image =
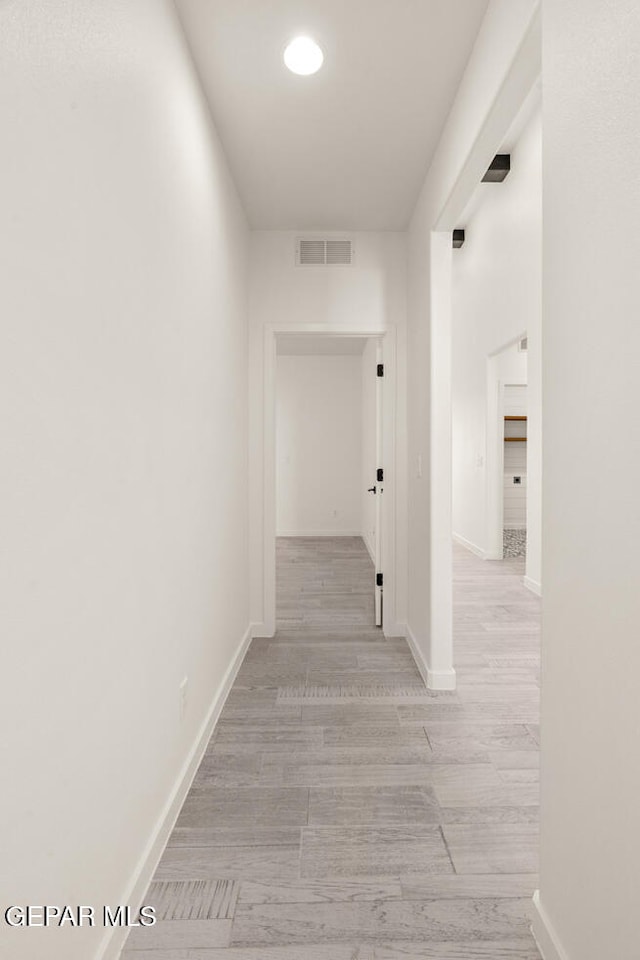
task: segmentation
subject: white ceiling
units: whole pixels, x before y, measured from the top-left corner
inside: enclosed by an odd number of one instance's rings
[[[277,335],[276,342],[276,351],[278,355],[297,356],[322,355],[326,356],[347,355],[361,355],[367,342],[367,337],[335,337],[323,335],[303,334],[297,335],[293,334]]]
[[[177,0],[178,9],[226,152],[250,222],[253,229],[393,230],[406,228],[489,0],[210,0]],[[324,49],[325,63],[319,74],[309,77],[294,76],[283,65],[282,54],[289,40],[300,33],[312,36]]]

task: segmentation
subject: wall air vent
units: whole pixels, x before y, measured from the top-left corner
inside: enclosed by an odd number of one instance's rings
[[[327,264],[338,264],[349,265],[352,261],[352,245],[350,240],[328,240],[326,243],[326,260]]]
[[[325,241],[319,240],[300,240],[298,243],[298,253],[297,262],[301,265],[316,265],[320,264],[324,265],[326,261],[326,245]]]
[[[296,265],[305,266],[324,265],[328,266],[339,265],[353,265],[353,246],[351,240],[341,239],[299,239],[296,243]]]

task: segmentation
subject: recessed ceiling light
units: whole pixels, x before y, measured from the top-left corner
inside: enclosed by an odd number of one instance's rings
[[[300,75],[310,75],[316,73],[322,65],[324,57],[321,49],[315,41],[308,37],[301,36],[294,39],[287,47],[284,53],[284,61],[289,70]]]

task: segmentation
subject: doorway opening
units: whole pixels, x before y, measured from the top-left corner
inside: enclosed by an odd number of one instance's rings
[[[487,359],[486,462],[486,543],[485,558],[490,560],[513,559],[525,559],[527,550],[527,505],[528,491],[527,450],[528,428],[528,364],[527,337],[525,333]]]
[[[526,558],[527,476],[527,384],[519,384],[506,383],[504,387],[503,402],[504,440],[503,471],[503,558]]]
[[[338,623],[353,630],[383,628],[385,635],[393,635],[395,604],[395,537],[393,496],[395,395],[394,390],[395,352],[394,331],[351,330],[292,325],[267,329],[265,348],[264,460],[265,470],[264,537],[265,626],[257,635],[272,636],[276,630],[303,624],[322,630]]]
[[[303,337],[294,335],[277,338],[276,355],[276,629],[299,625],[328,628],[381,626],[383,585],[376,582],[381,566],[380,546],[382,538],[380,502],[384,490],[381,436],[381,391],[383,378],[376,375],[380,345],[372,338]]]

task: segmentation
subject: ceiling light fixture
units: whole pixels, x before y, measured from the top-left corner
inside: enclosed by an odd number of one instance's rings
[[[289,70],[299,75],[310,75],[316,73],[322,65],[324,58],[321,48],[309,37],[300,36],[291,41],[284,52],[284,61]]]

